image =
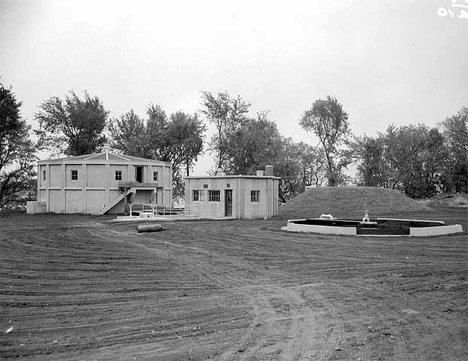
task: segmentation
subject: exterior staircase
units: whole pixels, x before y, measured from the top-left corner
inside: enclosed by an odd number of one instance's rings
[[[107,204],[105,204],[100,213],[100,215],[104,215],[106,213],[112,208],[127,197],[128,195],[133,194],[136,192],[136,189],[132,187],[133,188],[129,188],[123,193],[119,196],[113,201]]]

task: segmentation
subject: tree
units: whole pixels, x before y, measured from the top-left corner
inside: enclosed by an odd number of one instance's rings
[[[305,191],[306,186],[321,186],[326,176],[326,162],[322,150],[311,146],[303,142],[296,143],[290,138],[283,138],[283,147],[279,157],[274,162],[276,176],[281,177],[280,184],[279,197],[283,203],[292,198]]]
[[[347,136],[351,134],[348,122],[348,115],[343,109],[342,105],[334,97],[328,96],[326,100],[320,99],[314,102],[311,109],[305,111],[300,121],[300,125],[307,131],[313,131],[319,139],[322,145],[327,162],[327,171],[328,185],[332,186],[336,186],[343,182],[339,179],[343,179],[343,170],[349,163],[349,159],[342,156],[338,147]]]
[[[184,188],[183,175],[189,176],[192,168],[198,157],[203,152],[203,134],[205,130],[205,126],[198,118],[196,114],[192,116],[181,111],[171,114],[167,127],[163,135],[165,137],[167,146],[167,153],[164,159],[172,163],[173,187],[173,193],[177,196],[184,196]]]
[[[304,191],[306,186],[313,186],[318,187],[322,186],[326,178],[326,165],[327,163],[324,154],[323,149],[311,146],[303,142],[300,142],[296,144],[297,149],[297,154],[301,170],[300,174],[301,174]]]
[[[246,119],[239,128],[236,133],[232,134],[229,142],[231,146],[227,153],[227,171],[232,174],[254,174],[259,169],[263,168],[269,164],[273,164],[282,151],[282,144],[283,140],[278,130],[275,122],[269,120],[266,112],[261,112],[257,114],[257,119]]]
[[[35,181],[34,163],[36,159],[33,143],[30,139],[29,132],[31,127],[27,125],[25,121],[21,119],[20,111],[21,103],[17,101],[13,92],[0,84],[0,209],[18,200],[21,192],[30,190],[34,187]]]
[[[400,190],[409,196],[414,198],[429,197],[437,193],[441,187],[444,165],[447,161],[447,153],[442,134],[435,128],[431,129],[424,125],[419,124],[399,127],[391,125],[387,128],[387,132],[374,138],[366,136],[360,137],[349,143],[351,152],[358,165],[358,177],[361,185],[370,186],[389,187]]]
[[[388,187],[388,178],[386,163],[384,156],[386,150],[385,145],[385,140],[384,135],[380,134],[374,138],[365,135],[361,137],[357,137],[348,143],[351,155],[358,164],[357,171],[358,184],[363,186],[378,187]]]
[[[442,129],[445,142],[449,155],[444,172],[443,183],[446,192],[468,192],[468,108],[464,107],[456,114],[444,120],[440,125]]]
[[[147,110],[148,120],[142,119],[131,110],[110,122],[109,128],[111,147],[123,153],[128,155],[170,162],[172,166],[172,174],[174,194],[179,196],[183,191],[183,182],[182,177],[183,171],[188,176],[193,165],[203,150],[203,134],[205,130],[205,126],[198,118],[196,114],[192,115],[179,111],[171,115],[169,121],[164,110],[158,105],[150,105]]]
[[[203,150],[203,135],[206,128],[196,114],[192,116],[181,111],[171,114],[166,133],[166,138],[169,142],[170,161],[178,167],[183,167],[186,176],[190,176],[190,171]]]
[[[424,173],[425,162],[427,158],[427,137],[429,129],[424,125],[418,124],[417,126],[413,125],[397,127],[393,125],[388,127],[385,141],[386,147],[384,158],[387,160],[390,177],[393,183],[393,187],[401,189],[404,193],[413,198],[418,198],[427,195]]]
[[[155,105],[151,104],[147,110],[148,119],[147,124],[146,141],[150,154],[149,158],[171,162],[174,170],[178,169],[179,165],[172,162],[171,147],[171,140],[167,138],[168,124],[168,118],[165,112],[160,105]]]
[[[209,122],[215,125],[216,131],[211,140],[210,147],[211,151],[215,152],[215,175],[218,170],[228,171],[229,166],[230,150],[233,146],[232,141],[234,136],[246,120],[245,114],[247,113],[251,104],[245,101],[239,96],[236,98],[231,98],[227,92],[219,93],[216,97],[210,92],[203,91],[202,94],[204,109],[201,111]]]
[[[151,158],[147,142],[141,140],[142,135],[146,133],[146,126],[144,121],[131,109],[130,111],[122,115],[118,118],[113,119],[109,124],[108,128],[110,133],[110,139],[111,147],[126,154],[126,155],[147,158]]]
[[[104,146],[106,142],[106,138],[103,133],[106,126],[108,114],[99,98],[90,96],[86,91],[84,95],[84,100],[80,99],[72,90],[70,94],[65,96],[65,100],[62,100],[57,97],[53,97],[43,102],[39,107],[39,112],[34,116],[40,125],[40,129],[35,131],[39,138],[38,145],[39,149],[44,149],[52,151],[57,154],[64,154],[74,156],[99,152]]]

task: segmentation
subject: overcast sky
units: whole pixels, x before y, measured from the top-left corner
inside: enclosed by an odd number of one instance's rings
[[[52,96],[64,97],[71,89],[81,95],[84,90],[100,98],[114,118],[131,109],[143,117],[148,103],[160,104],[168,115],[178,110],[192,113],[201,110],[200,91],[226,92],[252,102],[251,114],[268,109],[270,119],[276,121],[281,134],[316,145],[316,141],[298,125],[301,115],[316,100],[331,95],[336,97],[348,114],[352,129],[356,135],[383,133],[389,124],[404,125],[422,123],[433,126],[468,104],[468,19],[458,18],[462,10],[468,11],[468,0],[464,0],[282,1],[136,1],[0,0],[0,82],[7,86],[12,86],[18,100],[23,101],[22,116],[35,127],[34,114],[41,103]],[[201,175],[213,164],[208,154],[195,169]]]

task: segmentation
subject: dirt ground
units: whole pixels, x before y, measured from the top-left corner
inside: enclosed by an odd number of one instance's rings
[[[468,209],[447,209],[423,214],[404,215],[421,219],[437,219],[464,225],[465,234],[438,237],[420,238],[394,237],[389,238],[333,236],[285,233],[279,230],[285,220],[261,221],[200,221],[163,223],[164,231],[138,234],[135,223],[121,224],[109,223],[109,218],[57,215],[9,215],[0,217],[0,308],[0,357],[30,360],[319,360],[468,360]]]

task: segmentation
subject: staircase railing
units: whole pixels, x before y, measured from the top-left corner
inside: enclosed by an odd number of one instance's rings
[[[123,194],[119,195],[116,199],[109,203],[104,205],[100,213],[102,215],[103,215],[109,211],[109,210],[115,206],[120,202],[125,199],[128,195],[135,193],[135,188],[128,188]]]

